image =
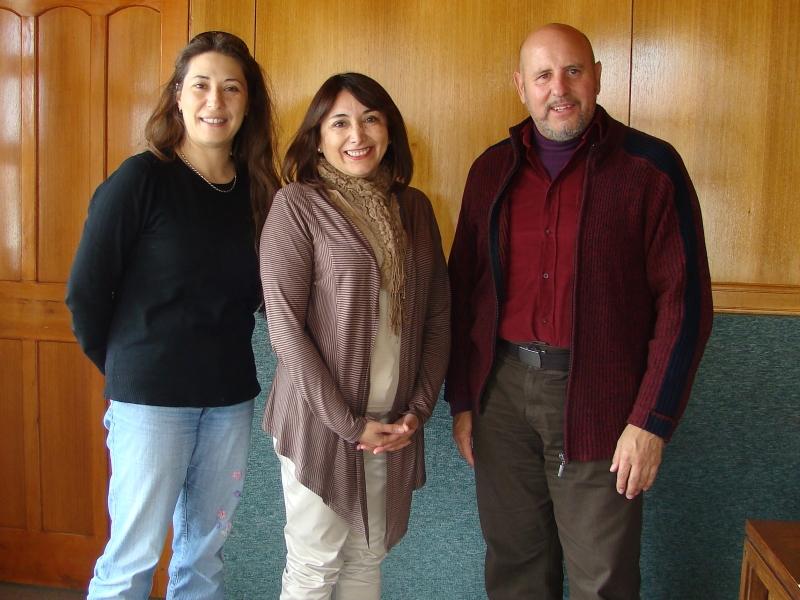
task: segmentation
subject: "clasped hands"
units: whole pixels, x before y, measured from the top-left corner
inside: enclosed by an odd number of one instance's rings
[[[405,414],[393,423],[386,424],[373,420],[367,420],[365,428],[358,440],[357,449],[377,454],[399,450],[411,443],[411,438],[419,426],[419,418],[412,414]]]

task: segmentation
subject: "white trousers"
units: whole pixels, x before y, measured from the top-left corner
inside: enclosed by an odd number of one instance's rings
[[[381,580],[380,565],[386,554],[385,543],[385,507],[386,461],[385,454],[376,455],[364,451],[370,544],[363,535],[352,532],[347,524],[314,493],[297,481],[294,464],[287,458],[279,455],[287,522],[285,532],[287,559],[282,578],[281,600],[380,600]]]
[[[354,533],[347,524],[314,493],[297,481],[294,464],[287,458],[279,455],[287,523],[284,530],[287,549],[286,567],[283,574],[281,600],[381,600],[381,578],[380,565],[386,554],[385,543],[386,503],[385,493],[387,473],[385,453],[376,455],[364,450],[364,460],[370,544],[362,534]],[[367,406],[367,416],[385,422],[397,390],[399,375],[400,336],[391,331],[388,316],[388,293],[381,288],[379,299],[379,323],[370,363],[370,388]]]

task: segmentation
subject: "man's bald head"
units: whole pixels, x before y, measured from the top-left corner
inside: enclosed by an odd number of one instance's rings
[[[577,45],[584,45],[584,50],[588,52],[589,60],[591,64],[595,64],[595,58],[592,45],[588,37],[581,31],[569,25],[560,23],[550,23],[530,32],[523,42],[520,47],[520,61],[519,68],[521,72],[523,68],[523,62],[526,48],[534,47],[538,44],[547,43],[548,37],[553,35],[557,35],[572,38]]]

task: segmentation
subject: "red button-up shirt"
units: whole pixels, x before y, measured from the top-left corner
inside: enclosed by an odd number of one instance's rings
[[[587,141],[594,127],[589,128],[566,164],[553,180],[539,157],[532,123],[529,122],[522,135],[526,156],[509,194],[510,249],[506,274],[507,292],[501,311],[498,334],[500,338],[516,342],[540,341],[553,346],[568,348],[571,344],[573,275],[576,232],[587,157]]]

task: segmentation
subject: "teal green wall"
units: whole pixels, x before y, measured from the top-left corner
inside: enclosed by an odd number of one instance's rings
[[[642,563],[643,597],[649,600],[695,599],[699,600],[734,599],[738,593],[744,523],[746,518],[800,520],[800,318],[718,316],[683,421],[668,448],[657,484],[647,502]]]
[[[668,449],[655,487],[646,496],[642,567],[642,598],[649,600],[731,600],[737,597],[744,519],[800,519],[800,319],[784,317],[718,316],[684,419]],[[384,600],[482,600],[482,543],[476,513],[471,470],[458,457],[450,439],[450,423],[446,405],[441,402],[426,429],[428,484],[416,494],[409,534],[391,553],[384,564]],[[232,600],[271,599],[278,597],[285,550],[282,537],[283,510],[278,467],[269,439],[259,430],[257,413],[245,494],[226,548],[228,597]],[[275,359],[268,347],[265,322],[259,319],[254,339],[262,386],[267,390]],[[259,414],[264,402],[263,392],[256,410]]]

